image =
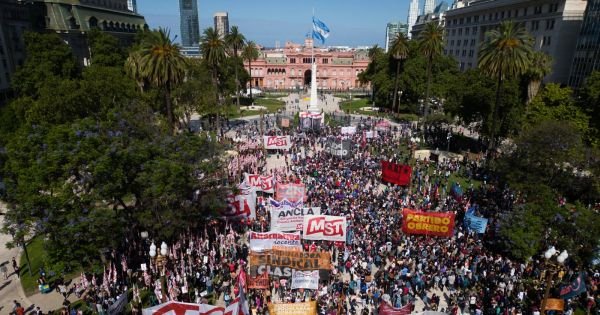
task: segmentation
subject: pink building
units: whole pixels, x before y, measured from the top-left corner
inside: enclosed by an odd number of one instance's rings
[[[250,72],[253,87],[258,87],[264,89],[302,89],[310,85],[311,75],[311,57],[312,39],[306,39],[304,45],[288,42],[283,49],[262,50],[258,60],[252,62]],[[369,63],[368,51],[364,49],[350,49],[314,48],[314,54],[317,64],[317,85],[319,89],[331,89],[344,90],[362,87],[358,79],[358,74],[365,70]],[[244,62],[248,71],[248,63]]]

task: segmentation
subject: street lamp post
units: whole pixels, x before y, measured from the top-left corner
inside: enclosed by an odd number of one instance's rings
[[[400,108],[401,98],[403,94],[403,91],[398,91],[398,106],[397,111],[398,109],[398,115],[400,112]]]
[[[550,259],[556,255],[559,251],[552,246],[547,250],[545,251],[544,256],[546,260],[546,284],[545,291],[541,306],[541,314],[544,315],[545,313],[547,301],[549,297],[550,292],[550,288],[555,274],[561,269],[568,256],[567,250],[563,250],[556,258],[556,264]]]

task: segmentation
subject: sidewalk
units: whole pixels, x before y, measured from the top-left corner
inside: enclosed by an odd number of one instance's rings
[[[20,259],[20,251],[18,248],[8,249],[5,245],[12,240],[12,236],[0,233],[0,264],[6,264],[8,270],[9,276],[6,280],[0,274],[0,314],[9,314],[12,310],[14,305],[13,301],[17,301],[24,307],[27,309],[32,304],[28,298],[24,294],[19,278],[13,272],[11,261],[14,256],[18,263]],[[0,212],[6,212],[4,204],[0,202]],[[0,226],[4,225],[4,216],[0,216]]]

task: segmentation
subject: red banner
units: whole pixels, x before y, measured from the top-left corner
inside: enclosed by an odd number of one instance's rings
[[[265,272],[265,273],[258,275],[255,277],[248,276],[248,288],[251,289],[268,289],[269,287],[269,274]]]
[[[383,181],[395,184],[402,186],[406,186],[410,184],[410,180],[412,172],[412,168],[409,166],[385,161],[381,160],[382,176]]]
[[[438,236],[448,237],[452,236],[455,223],[455,214],[450,212],[439,213],[433,212],[422,212],[404,208],[403,211],[403,218],[402,229],[405,234],[418,234]]]
[[[411,314],[412,308],[412,304],[408,304],[405,306],[401,308],[395,308],[389,305],[385,302],[381,302],[380,306],[379,307],[378,314],[383,315],[407,315]]]
[[[307,199],[305,193],[305,184],[293,184],[295,183],[284,184],[276,183],[276,196],[277,200],[282,201],[280,200],[286,199],[291,202],[306,201]]]

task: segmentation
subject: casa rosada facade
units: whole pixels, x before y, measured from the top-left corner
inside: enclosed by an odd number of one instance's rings
[[[252,86],[264,89],[304,89],[310,85],[311,75],[312,39],[306,39],[304,45],[288,42],[283,49],[264,49],[260,51],[259,58],[250,63],[250,70],[248,61],[245,61],[245,68],[251,74]],[[358,75],[367,68],[369,62],[368,49],[334,48],[314,48],[314,57],[317,64],[317,85],[318,89],[337,90],[346,90],[367,87],[359,82]]]

